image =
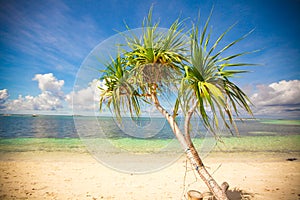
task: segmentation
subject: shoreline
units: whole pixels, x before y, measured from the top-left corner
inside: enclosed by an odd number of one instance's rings
[[[88,152],[73,152],[55,151],[51,152],[39,151],[29,151],[25,152],[0,152],[0,181],[1,185],[0,194],[0,199],[89,199],[93,200],[98,199],[146,199],[184,199],[183,193],[190,189],[194,189],[204,192],[208,190],[202,181],[195,182],[195,178],[193,173],[187,164],[186,182],[184,182],[186,167],[186,160],[184,156],[180,158],[171,165],[156,172],[139,175],[121,173],[104,166],[98,162]],[[263,200],[280,199],[299,199],[300,195],[300,174],[299,170],[300,166],[300,152],[285,153],[273,152],[237,152],[231,153],[217,152],[213,152],[203,160],[205,164],[219,184],[226,180],[229,184],[231,189],[236,187],[254,195],[253,199]],[[287,161],[286,158],[296,158],[299,160],[291,161]]]

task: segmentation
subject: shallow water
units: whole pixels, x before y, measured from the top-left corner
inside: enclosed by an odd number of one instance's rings
[[[57,139],[53,138],[12,138],[10,139],[0,139],[0,152],[20,152],[37,151],[54,152],[58,151],[69,152],[86,152],[88,151],[85,144],[89,144],[104,145],[108,142],[116,147],[130,152],[143,153],[148,153],[160,151],[163,149],[167,152],[183,152],[179,146],[178,142],[170,139],[157,139],[153,140],[145,139],[123,138],[115,139],[100,139],[102,138],[91,139],[94,141],[81,140],[78,138],[61,138]],[[202,139],[198,138],[194,139],[195,146],[201,151],[204,143],[215,144],[212,149],[208,149],[214,152],[274,152],[282,153],[295,152],[300,152],[300,135],[291,135],[289,136],[254,136],[232,137],[222,138],[222,142],[217,142],[212,138],[208,138]],[[164,148],[174,141],[173,147],[166,149]],[[109,149],[105,149],[109,152]]]
[[[156,118],[152,119],[142,118],[136,121],[126,121],[118,127],[118,123],[111,118],[103,117],[76,117],[75,124],[72,116],[40,116],[36,117],[28,116],[15,115],[11,116],[0,116],[0,152],[44,151],[49,152],[53,151],[76,152],[87,152],[86,144],[89,150],[104,150],[109,152],[112,148],[124,151],[142,153],[160,152],[163,151],[170,152],[174,151],[182,152],[181,148],[168,125],[164,119]],[[223,152],[241,152],[245,151],[256,152],[300,152],[300,120],[265,120],[246,120],[243,122],[237,121],[240,133],[240,137],[229,137],[228,131],[223,132],[222,141],[217,141],[200,126],[193,124],[194,130],[194,142],[196,147],[202,152],[218,151]],[[80,140],[78,134],[81,138]]]

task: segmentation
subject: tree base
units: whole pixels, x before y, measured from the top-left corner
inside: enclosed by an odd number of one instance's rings
[[[187,194],[188,194],[188,200],[203,200],[203,197],[201,193],[195,190],[189,190]]]

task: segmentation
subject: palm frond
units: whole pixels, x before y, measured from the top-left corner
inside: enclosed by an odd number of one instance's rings
[[[188,60],[186,56],[187,48],[189,41],[183,33],[183,23],[178,19],[173,22],[169,29],[158,29],[159,22],[155,23],[152,20],[152,8],[151,6],[147,18],[144,18],[141,37],[137,40],[135,35],[131,39],[132,35],[127,36],[125,46],[131,49],[124,54],[126,63],[135,79],[134,81],[141,90],[147,93],[153,84],[157,85],[159,89],[167,88],[179,80],[182,75],[181,71],[183,68],[183,62],[187,62]]]
[[[139,95],[135,87],[131,84],[130,75],[126,68],[125,61],[118,55],[116,59],[111,61],[107,66],[104,75],[99,79],[104,81],[104,87],[100,88],[101,92],[100,99],[100,111],[103,107],[103,104],[106,104],[109,109],[114,112],[118,120],[121,120],[121,113],[128,109],[132,118],[134,116],[139,116],[141,111],[140,106],[139,99],[136,97]]]
[[[219,120],[222,120],[223,124],[230,130],[230,124],[235,127],[233,116],[234,114],[239,115],[239,109],[241,108],[251,114],[252,114],[250,107],[251,102],[245,93],[235,84],[228,79],[236,76],[237,74],[249,72],[247,70],[233,69],[226,69],[229,67],[236,67],[251,66],[254,64],[244,63],[237,63],[233,62],[233,59],[249,54],[251,52],[243,52],[223,57],[221,55],[231,47],[248,36],[252,31],[238,39],[226,45],[222,48],[219,48],[221,42],[225,36],[235,25],[235,24],[231,26],[219,36],[210,48],[208,48],[210,41],[211,29],[208,33],[208,28],[211,15],[210,14],[201,33],[199,33],[199,25],[194,25],[191,35],[191,53],[189,63],[184,68],[184,73],[185,75],[181,82],[181,86],[179,98],[182,101],[187,101],[180,104],[180,105],[184,105],[183,110],[184,112],[188,112],[193,102],[197,101],[198,105],[197,109],[203,121],[204,125],[214,133],[219,127]],[[190,98],[184,98],[187,94]],[[217,46],[220,51],[216,52]]]

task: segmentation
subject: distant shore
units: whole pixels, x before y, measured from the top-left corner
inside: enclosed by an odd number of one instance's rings
[[[67,140],[61,139],[30,139],[20,140],[0,140],[0,199],[92,199],[128,199],[132,200],[137,199],[141,200],[156,199],[184,199],[187,190],[194,189],[203,192],[208,190],[201,180],[196,181],[188,163],[186,168],[186,160],[183,156],[170,166],[156,172],[137,175],[121,173],[106,167],[95,160],[87,151],[79,139],[71,139]],[[225,152],[217,150],[207,156],[204,161],[209,170],[220,184],[226,180],[230,185],[230,190],[236,187],[252,195],[252,199],[265,200],[283,199],[294,200],[299,199],[300,193],[300,175],[299,171],[300,165],[300,153],[297,149],[297,142],[297,135],[293,139],[296,143],[294,151],[286,151],[282,149],[275,151],[265,151],[259,148],[253,151],[235,150],[244,145],[231,140],[232,151]],[[279,137],[277,145],[281,142],[285,143],[284,138]],[[297,160],[289,161],[288,158],[296,158]],[[264,141],[258,146],[266,145]],[[250,143],[245,145],[251,147]]]

